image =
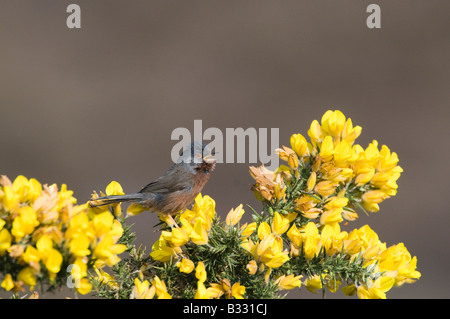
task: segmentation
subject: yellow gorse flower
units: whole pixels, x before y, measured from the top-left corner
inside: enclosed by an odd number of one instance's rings
[[[304,230],[304,232],[302,236],[302,241],[305,257],[308,259],[312,259],[319,250],[319,243],[321,238],[320,237],[319,232],[315,224],[311,222],[309,222],[306,226]]]
[[[101,269],[94,268],[95,271],[97,275],[97,280],[98,280],[100,284],[106,285],[113,289],[117,290],[119,289],[119,285],[114,278],[109,274],[103,270]]]
[[[256,222],[253,222],[249,224],[245,223],[245,224],[241,226],[241,236],[246,237],[248,237],[256,230],[257,224]]]
[[[203,282],[202,281],[198,281],[197,284],[197,290],[195,294],[195,299],[209,299],[212,297],[211,292],[207,290]]]
[[[248,269],[249,274],[253,275],[254,274],[256,273],[257,269],[258,269],[257,264],[255,260],[252,260],[247,264],[246,268]]]
[[[89,281],[88,278],[82,278],[80,281],[79,286],[80,287],[76,288],[77,292],[83,295],[87,294],[92,291],[92,286]]]
[[[308,156],[312,147],[301,134],[293,134],[290,139],[291,148],[292,148],[299,157]]]
[[[207,278],[207,274],[205,268],[205,266],[203,262],[199,262],[197,265],[195,275],[198,280],[202,282],[205,282]]]
[[[421,277],[421,273],[416,270],[417,261],[417,257],[411,257],[411,255],[406,248],[403,243],[399,243],[384,250],[380,250],[379,255],[380,264],[379,262],[380,271],[384,271],[389,272],[389,274],[395,281],[395,286],[400,286],[405,283],[409,283],[413,282]]]
[[[393,278],[387,276],[383,276],[374,281],[370,282],[369,286],[363,285],[357,287],[357,294],[360,299],[386,299],[386,295],[385,293],[391,289],[395,282]]]
[[[244,296],[246,289],[244,286],[240,285],[240,283],[235,283],[231,288],[231,295],[236,299],[244,299]]]
[[[187,258],[183,258],[182,261],[177,263],[177,266],[181,272],[189,274],[190,273],[194,270],[195,266],[193,262],[189,259]]]
[[[277,172],[273,172],[269,170],[263,166],[258,168],[250,167],[250,173],[256,181],[256,183],[253,188],[258,199],[271,201],[278,200],[284,197],[286,189],[286,185],[284,180],[282,177],[286,171],[284,170],[278,170]]]
[[[280,213],[276,212],[275,211],[272,226],[272,232],[276,235],[281,235],[286,232],[289,228],[290,222],[288,218],[279,214]]]
[[[7,252],[11,245],[13,238],[8,229],[4,228],[0,230],[0,256],[2,256]]]
[[[154,285],[149,286],[151,285],[150,284],[147,280],[140,282],[139,278],[135,278],[134,282],[135,284],[133,288],[132,292],[130,296],[130,299],[153,299],[155,295],[156,289]]]
[[[277,268],[283,265],[289,259],[287,250],[283,250],[283,244],[281,238],[277,238],[271,233],[264,237],[250,248],[250,252],[251,252],[255,260],[260,262],[264,265],[270,268]]]
[[[30,290],[33,290],[37,282],[37,278],[36,277],[37,271],[32,268],[28,266],[26,267],[25,267],[18,273],[17,278],[18,281],[29,286],[30,286]]]
[[[207,275],[204,263],[202,262],[198,262],[195,273],[195,277],[197,278],[197,290],[195,294],[195,299],[209,299],[213,298],[216,293],[217,295],[217,291],[213,290],[213,288],[209,289],[206,289],[205,284],[204,284],[207,278]]]
[[[167,288],[165,283],[156,275],[151,282],[151,283],[147,280],[141,281],[139,278],[135,278],[134,282],[134,286],[131,294],[129,299],[153,299],[155,295],[160,299],[171,299],[171,295],[167,292]]]
[[[189,240],[189,236],[185,230],[181,228],[173,228],[171,232],[165,231],[162,232],[161,235],[164,239],[166,242],[170,242],[170,244],[174,247],[179,247],[185,245]]]
[[[239,222],[245,212],[243,209],[243,205],[241,203],[237,208],[233,209],[231,209],[226,218],[226,225],[233,226]]]
[[[207,230],[206,225],[201,219],[198,219],[195,223],[192,231],[190,235],[191,240],[196,244],[199,245],[203,245],[208,243],[208,234]]]
[[[7,274],[3,280],[1,284],[1,287],[5,289],[7,291],[9,291],[14,288],[14,282],[13,282],[11,274]]]
[[[238,282],[231,285],[228,279],[223,279],[218,283],[212,283],[209,288],[206,289],[204,296],[207,296],[209,298],[219,299],[221,296],[225,296],[226,299],[230,299],[233,297],[236,299],[244,299],[245,287]]]
[[[318,293],[318,290],[322,289],[322,281],[320,276],[316,275],[315,275],[310,278],[307,278],[307,279],[304,284],[305,284],[305,287],[311,292],[315,294]]]
[[[26,206],[18,209],[18,214],[13,223],[11,232],[14,237],[16,241],[20,241],[23,237],[30,234],[34,231],[35,227],[39,225],[36,213],[31,206]]]
[[[152,282],[152,285],[155,286],[155,292],[158,297],[158,299],[171,299],[171,295],[168,293],[166,285],[158,276],[155,276]]]
[[[152,251],[149,255],[155,260],[163,262],[168,262],[178,254],[182,252],[181,248],[177,246],[172,247],[169,242],[168,242],[161,236],[152,246]]]
[[[314,188],[316,184],[316,180],[317,176],[316,172],[313,171],[307,181],[307,192],[311,192]]]
[[[299,280],[303,277],[301,275],[295,276],[293,274],[287,275],[289,276],[283,275],[281,276],[275,280],[275,283],[278,284],[279,288],[284,290],[288,290],[296,288],[301,286],[301,281]]]

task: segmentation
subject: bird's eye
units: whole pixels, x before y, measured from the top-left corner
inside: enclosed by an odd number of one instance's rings
[[[198,153],[196,153],[195,156],[195,158],[200,159],[202,156],[202,154]]]

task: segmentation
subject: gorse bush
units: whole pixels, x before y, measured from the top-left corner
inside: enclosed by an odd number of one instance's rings
[[[64,184],[59,192],[56,185],[42,186],[38,181],[19,176],[13,182],[3,176],[0,182],[0,261],[1,288],[19,294],[27,285],[32,291],[37,284],[42,289],[52,290],[71,282],[78,293],[110,298],[283,298],[289,290],[304,287],[313,293],[342,290],[346,295],[356,295],[360,298],[386,298],[386,292],[393,287],[413,282],[421,276],[416,269],[417,259],[410,254],[402,243],[388,247],[368,225],[349,231],[342,230],[340,226],[358,218],[358,212],[377,212],[382,201],[396,195],[398,179],[402,172],[397,155],[384,145],[379,148],[376,140],[364,148],[354,142],[361,133],[361,127],[356,126],[339,111],[327,111],[319,122],[314,119],[308,132],[310,142],[301,134],[291,135],[289,147],[284,146],[276,152],[285,163],[272,172],[263,166],[249,168],[255,183],[252,188],[257,199],[261,201],[262,209],[239,206],[230,210],[223,221],[216,213],[214,200],[207,195],[198,195],[191,209],[186,210],[175,217],[176,225],[166,216],[160,215],[160,236],[147,253],[143,246],[135,247],[132,227],[125,222],[144,209],[135,204],[128,207],[127,216],[123,217],[121,204],[97,208],[77,204]],[[119,183],[113,181],[106,189],[106,195],[121,195],[123,191]],[[240,222],[246,211],[251,214],[251,223]],[[119,257],[126,250],[128,255]]]
[[[120,259],[117,255],[125,251],[126,246],[117,243],[123,233],[123,228],[117,217],[108,210],[102,210],[90,208],[86,205],[76,205],[76,200],[64,184],[59,191],[56,185],[42,186],[37,180],[19,176],[12,183],[6,176],[2,176],[0,182],[0,274],[4,276],[1,286],[4,290],[16,292],[22,291],[24,286],[29,286],[32,291],[36,285],[51,290],[66,284],[68,279],[73,279],[77,291],[82,294],[90,292],[92,288],[88,278],[88,267],[97,269],[107,266],[114,266]],[[114,192],[111,184],[107,189],[107,193]],[[72,271],[67,273],[68,265]]]

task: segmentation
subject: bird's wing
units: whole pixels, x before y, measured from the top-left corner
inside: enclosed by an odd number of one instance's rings
[[[164,194],[182,190],[188,190],[192,188],[191,173],[187,171],[181,164],[176,164],[169,169],[166,173],[147,185],[141,189],[140,193],[160,193]]]

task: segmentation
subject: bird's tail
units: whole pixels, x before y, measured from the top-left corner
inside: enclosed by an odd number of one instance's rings
[[[101,206],[108,205],[116,203],[134,201],[138,201],[142,199],[143,198],[143,194],[139,193],[134,193],[136,194],[118,195],[114,195],[101,197],[89,200],[89,205],[92,207],[96,207]]]

